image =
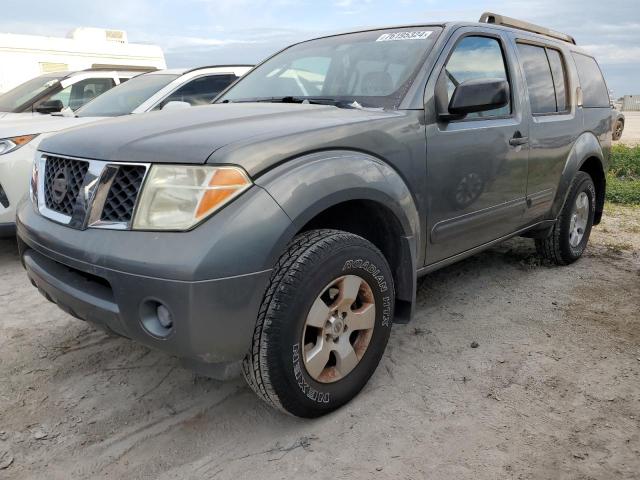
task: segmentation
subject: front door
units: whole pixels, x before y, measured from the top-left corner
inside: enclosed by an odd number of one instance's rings
[[[510,86],[511,98],[508,105],[500,109],[470,114],[461,119],[445,119],[435,116],[435,121],[427,126],[427,179],[429,203],[427,224],[428,236],[426,255],[427,264],[433,264],[514,232],[521,226],[526,205],[526,193],[529,123],[522,110],[522,84],[513,46],[502,32],[483,29],[465,28],[452,37],[433,77],[440,79],[430,86],[443,94],[446,81],[447,105],[457,84],[469,80],[487,78],[499,78],[507,80]]]

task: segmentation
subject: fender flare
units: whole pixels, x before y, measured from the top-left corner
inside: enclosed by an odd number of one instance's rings
[[[286,162],[255,179],[255,184],[267,191],[289,217],[292,222],[289,230],[282,233],[277,250],[281,252],[296,234],[317,215],[331,207],[350,200],[366,200],[378,203],[392,212],[401,227],[402,236],[399,240],[400,250],[394,273],[396,280],[396,305],[396,322],[405,323],[410,319],[415,303],[417,283],[417,266],[419,247],[421,243],[420,219],[414,199],[409,188],[397,171],[378,158],[362,152],[346,150],[333,150],[306,154]]]
[[[552,218],[556,219],[559,215],[568,195],[570,186],[575,176],[589,158],[597,158],[604,174],[605,170],[605,156],[602,148],[598,140],[594,134],[590,132],[585,132],[576,140],[569,154],[560,178],[559,185],[554,200],[552,204],[551,213]]]

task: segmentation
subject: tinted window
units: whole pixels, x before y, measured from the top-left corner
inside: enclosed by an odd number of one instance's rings
[[[136,77],[110,90],[78,110],[76,113],[79,117],[90,117],[117,116],[129,114],[156,93],[171,82],[178,78],[178,75],[170,74],[144,74]]]
[[[588,108],[591,107],[610,107],[610,101],[607,87],[597,62],[591,57],[585,55],[574,53],[573,55],[576,65],[583,94],[583,106]]]
[[[182,86],[165,99],[161,103],[156,109],[159,109],[171,101],[177,101],[186,102],[194,106],[208,104],[226,88],[239,77],[232,74],[221,75],[219,74],[197,78],[189,82]]]
[[[448,101],[450,101],[456,86],[465,81],[486,78],[497,78],[508,80],[503,53],[499,41],[493,38],[470,36],[462,39],[456,46],[445,67],[447,82]],[[509,105],[502,108],[467,115],[467,118],[508,115],[511,110]]]
[[[109,78],[101,78],[97,79],[86,79],[69,86],[49,97],[44,99],[40,102],[58,100],[62,102],[64,108],[69,107],[73,110],[77,109],[108,90],[114,86],[114,81]]]
[[[518,44],[518,47],[526,79],[532,113],[537,114],[552,113],[557,111],[555,89],[551,70],[545,49],[541,47],[525,44]]]
[[[111,89],[115,85],[113,80],[110,78],[100,78],[98,79],[90,79],[84,80],[72,85],[69,101],[69,107],[74,110],[79,108],[93,99]]]
[[[568,103],[566,83],[566,78],[563,60],[559,51],[552,49],[546,49],[551,68],[555,89],[557,106],[557,110],[560,112],[568,110]]]
[[[255,101],[277,101],[289,96],[305,99],[321,98],[350,103],[356,101],[366,107],[377,107],[390,108],[397,107],[407,91],[434,42],[436,30],[432,26],[420,28],[372,31],[327,37],[297,44],[272,57],[240,80],[220,101],[250,102]]]

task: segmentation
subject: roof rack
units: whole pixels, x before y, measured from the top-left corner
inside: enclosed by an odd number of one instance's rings
[[[574,44],[576,44],[575,40],[572,36],[543,27],[537,25],[501,15],[489,12],[486,12],[481,15],[479,22],[484,23],[500,25],[539,34]]]

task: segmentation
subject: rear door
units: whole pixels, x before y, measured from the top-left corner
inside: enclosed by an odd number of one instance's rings
[[[518,229],[521,224],[525,206],[528,147],[528,120],[523,116],[521,80],[513,45],[503,31],[471,27],[458,30],[449,41],[432,77],[442,78],[443,72],[448,80],[447,91],[449,101],[456,83],[483,78],[499,78],[508,80],[511,93],[510,104],[501,109],[471,114],[462,119],[445,121],[439,118],[426,128],[427,144],[428,243],[426,253],[427,264],[432,264],[504,236]],[[434,88],[432,78],[427,88]]]
[[[574,143],[582,130],[580,116],[572,102],[572,82],[569,72],[566,51],[560,47],[531,40],[518,38],[516,42],[518,54],[522,68],[528,94],[528,108],[531,120],[530,131],[530,146],[527,183],[527,201],[528,207],[524,218],[527,223],[533,223],[548,217],[566,161]]]

